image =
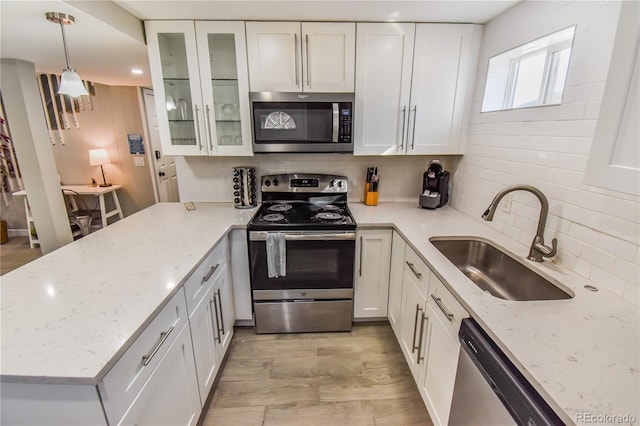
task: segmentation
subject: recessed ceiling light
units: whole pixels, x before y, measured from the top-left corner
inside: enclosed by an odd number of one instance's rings
[[[132,74],[140,75],[143,74],[143,70],[139,68],[132,68],[131,71]]]

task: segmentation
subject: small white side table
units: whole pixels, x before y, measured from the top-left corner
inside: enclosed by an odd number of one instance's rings
[[[123,219],[123,214],[116,191],[122,188],[122,185],[117,184],[107,187],[95,187],[84,185],[61,185],[64,194],[71,197],[73,203],[76,205],[75,195],[93,195],[98,197],[100,207],[101,219],[101,226],[104,227],[108,225],[108,219],[117,215],[119,219]],[[37,236],[32,235],[31,230],[32,226],[35,227],[28,200],[27,194],[25,190],[13,192],[13,195],[24,196],[25,213],[27,222],[28,233],[30,248],[34,248],[35,244],[40,245]],[[111,194],[114,204],[114,209],[106,211],[106,204],[104,198],[105,194]],[[72,193],[64,192],[64,190],[75,191]]]

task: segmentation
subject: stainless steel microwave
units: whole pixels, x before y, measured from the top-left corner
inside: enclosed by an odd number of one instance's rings
[[[252,123],[253,149],[255,153],[307,153],[353,152],[352,123],[354,98],[354,93],[293,93],[271,92],[255,92],[250,94]]]

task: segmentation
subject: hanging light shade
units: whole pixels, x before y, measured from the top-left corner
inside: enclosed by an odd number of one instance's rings
[[[48,21],[59,24],[61,29],[66,61],[66,69],[64,69],[61,78],[61,83],[57,94],[69,95],[73,97],[77,97],[83,95],[89,95],[85,87],[81,78],[75,70],[71,68],[69,61],[69,55],[66,40],[64,25],[75,23],[75,19],[73,16],[58,12],[47,12],[45,16]]]

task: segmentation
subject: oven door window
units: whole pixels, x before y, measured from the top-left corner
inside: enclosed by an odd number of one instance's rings
[[[262,241],[252,241],[250,250],[251,254],[251,270],[253,290],[315,289],[340,288],[351,288],[353,284],[355,241],[286,241],[286,276],[275,278],[268,278],[266,254],[266,243]]]
[[[253,102],[253,123],[255,139],[255,143],[259,144],[278,143],[326,143],[332,141],[333,131],[333,104],[329,102]]]

